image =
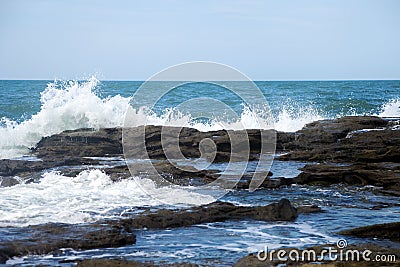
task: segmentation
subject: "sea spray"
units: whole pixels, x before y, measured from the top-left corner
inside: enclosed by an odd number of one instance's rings
[[[376,115],[381,117],[400,118],[400,98],[396,98],[398,99],[392,99],[389,101],[383,104],[381,108],[379,113],[374,115]]]
[[[307,124],[315,121],[324,119],[324,117],[315,109],[310,105],[305,107],[295,108],[285,105],[280,111],[276,119],[275,125],[275,129],[279,131],[288,132],[294,132],[299,130],[303,128]]]
[[[49,83],[47,87],[41,94],[41,110],[29,119],[19,123],[3,118],[2,121],[3,126],[0,130],[0,158],[8,158],[21,156],[27,153],[29,148],[33,147],[41,138],[47,136],[71,129],[86,128],[117,127],[122,125],[124,114],[129,102],[129,98],[124,98],[119,95],[102,99],[93,92],[99,82],[94,76],[87,81],[83,82],[73,81],[65,83],[61,87],[58,82]]]

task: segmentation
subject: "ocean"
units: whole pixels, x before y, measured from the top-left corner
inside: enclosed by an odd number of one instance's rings
[[[250,194],[243,191],[233,191],[224,196],[223,200],[242,205],[263,205],[284,197],[298,204],[314,204],[323,207],[326,213],[311,215],[302,214],[297,221],[266,223],[255,221],[232,221],[204,224],[165,230],[139,230],[137,244],[124,247],[77,251],[67,248],[58,254],[44,255],[32,255],[13,259],[7,263],[23,266],[39,263],[57,266],[71,266],[70,260],[89,258],[107,258],[120,257],[142,261],[150,260],[164,262],[189,262],[219,266],[228,266],[246,254],[262,249],[266,244],[270,248],[285,246],[302,246],[335,242],[339,236],[335,233],[344,227],[349,228],[376,223],[396,221],[400,213],[400,208],[397,204],[385,209],[373,209],[378,203],[389,203],[398,204],[398,198],[373,194],[371,188],[337,185],[324,188],[313,186],[293,186],[277,190],[258,190]],[[68,130],[87,128],[119,127],[123,125],[125,112],[135,92],[141,85],[142,81],[99,81],[95,76],[82,81],[0,80],[0,159],[23,159],[41,138]],[[0,240],[11,240],[19,227],[50,222],[75,223],[84,223],[120,215],[132,209],[147,207],[158,208],[163,206],[141,191],[137,183],[160,196],[184,205],[198,205],[215,201],[209,196],[199,194],[196,203],[188,202],[190,193],[177,189],[157,188],[147,180],[139,177],[115,183],[105,174],[98,170],[85,167],[77,177],[66,177],[54,171],[42,173],[42,178],[34,183],[23,183],[9,187],[0,187]],[[316,120],[355,115],[373,115],[388,118],[400,118],[400,81],[352,81],[255,81],[267,100],[273,119],[272,125],[277,131],[293,132]],[[250,109],[235,95],[216,86],[200,83],[195,83],[177,88],[161,98],[150,111],[144,106],[142,111],[137,113],[136,124],[167,125],[183,124],[205,131],[217,130],[236,123],[231,121],[224,122],[222,117],[200,118],[191,114],[174,114],[174,107],[187,100],[205,96],[223,101],[236,112],[244,128],[252,129],[257,125],[254,120],[263,116],[263,109]],[[278,177],[295,177],[306,163],[276,161],[270,170]],[[110,159],[103,164],[114,164],[124,159]],[[202,102],[201,109],[213,109]],[[357,243],[357,238],[349,239]]]

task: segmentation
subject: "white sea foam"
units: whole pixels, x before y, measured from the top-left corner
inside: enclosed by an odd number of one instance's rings
[[[27,153],[27,149],[33,147],[42,137],[47,136],[70,129],[87,128],[113,127],[122,125],[125,112],[129,102],[129,98],[124,98],[119,95],[102,99],[94,93],[94,89],[98,83],[97,78],[93,77],[87,81],[80,83],[75,81],[61,83],[59,82],[49,83],[47,87],[41,94],[41,110],[26,121],[19,123],[3,118],[1,122],[5,126],[0,129],[0,158],[7,158],[20,156]]]
[[[301,107],[297,108],[289,107],[283,107],[278,116],[275,123],[275,129],[279,131],[288,132],[294,132],[302,129],[305,125],[314,121],[321,120],[325,118],[319,114],[318,111],[311,106]]]
[[[173,108],[168,108],[163,111],[161,115],[159,115],[146,107],[142,107],[129,113],[129,121],[128,125],[132,127],[144,125],[180,126],[191,127],[201,131],[213,131],[225,129],[228,130],[253,129],[269,129],[273,128],[273,122],[271,122],[266,119],[268,110],[258,109],[251,109],[247,106],[243,106],[243,110],[237,120],[233,121],[225,121],[220,118],[216,118],[212,119],[208,122],[198,122],[189,114],[185,114]]]
[[[195,128],[201,131],[213,131],[225,129],[228,130],[253,129],[269,129],[273,128],[279,131],[290,132],[294,132],[301,129],[305,125],[314,121],[324,119],[324,116],[320,115],[317,110],[310,106],[294,108],[292,107],[283,107],[274,122],[268,121],[268,109],[256,108],[251,109],[247,106],[243,106],[243,109],[237,121],[224,121],[220,119],[214,119],[207,123],[201,123],[194,121],[190,114],[183,114],[171,108],[165,109],[163,113],[159,115],[145,107],[133,111],[130,115],[134,116],[129,120],[134,122],[128,125],[133,126],[139,126],[145,124],[150,125],[179,126],[183,125],[189,127]]]
[[[395,117],[400,118],[400,98],[396,98],[398,99],[393,99],[386,103],[382,105],[381,110],[378,114],[373,114],[382,117],[391,117],[389,118]]]
[[[89,222],[113,215],[119,215],[119,210],[139,206],[156,206],[167,202],[173,204],[182,204],[199,205],[216,201],[213,197],[192,192],[181,188],[167,187],[157,188],[152,180],[135,177],[117,182],[113,182],[108,175],[98,170],[87,170],[74,177],[66,177],[54,172],[45,173],[39,183],[20,184],[10,187],[0,188],[0,226],[22,226],[53,222],[74,223]]]

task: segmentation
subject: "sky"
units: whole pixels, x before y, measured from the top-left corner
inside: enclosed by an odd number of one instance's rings
[[[0,0],[0,79],[81,79],[95,74],[100,80],[145,80],[154,74],[172,65],[190,61],[213,61],[229,65],[239,70],[254,80],[319,80],[364,79],[400,79],[400,0],[309,0],[295,1],[283,0],[265,1],[251,0],[187,1],[161,0],[157,1],[89,0]]]

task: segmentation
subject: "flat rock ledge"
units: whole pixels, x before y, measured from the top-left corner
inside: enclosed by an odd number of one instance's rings
[[[274,130],[246,130],[230,131],[222,130],[218,131],[202,132],[192,128],[185,128],[147,125],[131,128],[124,128],[124,134],[122,128],[83,129],[71,130],[40,139],[41,140],[32,151],[34,155],[45,159],[52,160],[60,158],[89,157],[104,157],[105,155],[112,156],[123,154],[122,134],[127,141],[125,148],[127,154],[132,158],[143,158],[145,150],[149,159],[157,159],[162,160],[167,158],[166,153],[168,153],[168,158],[178,158],[182,155],[188,158],[199,158],[203,154],[207,155],[209,153],[207,144],[200,142],[206,139],[212,140],[216,147],[217,151],[214,162],[228,162],[231,156],[231,151],[230,134],[235,134],[240,141],[241,136],[247,136],[249,144],[247,145],[239,143],[236,145],[239,156],[242,149],[250,152],[250,155],[245,159],[256,159],[261,150],[262,145],[272,151],[275,147],[276,133]],[[178,139],[180,153],[176,153],[175,143]],[[261,137],[261,131],[266,138],[262,142]]]
[[[77,267],[197,267],[200,265],[188,263],[163,263],[159,264],[150,262],[146,262],[130,261],[118,259],[85,259],[87,260],[77,261]]]
[[[269,178],[273,173],[264,173],[265,180],[261,187],[274,188],[294,184],[328,185],[339,183],[364,186],[369,185],[382,187],[381,193],[400,197],[400,128],[399,121],[389,121],[375,116],[350,116],[336,119],[318,121],[308,124],[302,129],[294,133],[285,133],[272,130],[265,131],[270,138],[262,143],[260,130],[236,131],[236,134],[246,134],[249,140],[250,156],[244,160],[257,160],[263,144],[269,146],[276,140],[276,150],[283,153],[277,160],[298,160],[310,162],[295,179],[280,177]],[[70,166],[93,166],[101,164],[100,160],[92,157],[122,157],[122,128],[106,128],[97,130],[91,129],[82,129],[67,131],[43,138],[32,151],[32,155],[37,156],[39,160],[31,161],[10,159],[0,160],[0,186],[11,186],[23,181],[27,182],[40,179],[42,172],[57,167],[62,167],[61,173],[67,175],[76,175],[80,168],[64,168]],[[145,140],[145,148],[132,144],[130,156],[139,158],[143,157],[140,149],[146,149],[149,157],[159,162],[152,164],[162,176],[173,183],[183,185],[193,185],[206,184],[213,181],[219,177],[218,170],[197,170],[183,171],[167,162],[164,149],[174,142],[166,138],[162,146],[162,136],[179,137],[179,148],[185,157],[196,158],[203,156],[200,146],[202,140],[209,139],[214,142],[217,150],[214,162],[227,162],[231,157],[231,146],[228,131],[201,132],[195,129],[155,126],[146,126],[144,134],[139,131],[140,127],[131,129],[134,137]],[[115,180],[131,177],[127,166],[118,166],[114,168],[101,169]],[[251,173],[242,176],[242,180],[236,185],[236,189],[247,189],[251,178]],[[143,167],[138,162],[131,170],[137,170],[140,174]],[[178,154],[173,148],[168,155],[173,158]]]
[[[302,171],[298,176],[293,179],[293,182],[299,184],[304,184],[325,186],[342,183],[352,185],[364,186],[369,185],[383,188],[388,195],[390,191],[400,192],[400,163],[382,162],[384,163],[361,163],[346,165],[338,165],[326,163],[321,164],[307,165],[301,169]]]
[[[308,124],[302,129],[294,133],[278,133],[277,146],[278,150],[288,151],[288,153],[279,157],[280,160],[295,160],[317,162],[345,162],[349,163],[356,162],[400,162],[400,132],[399,121],[389,121],[378,117],[370,116],[349,116],[336,119],[322,120]]]
[[[371,225],[352,229],[346,230],[339,232],[339,234],[352,236],[364,238],[371,238],[386,239],[397,242],[400,242],[400,222],[396,222],[392,223],[388,223]]]
[[[253,160],[258,158],[262,145],[271,149],[276,141],[276,151],[287,152],[278,159],[283,160],[322,161],[339,162],[400,162],[400,132],[399,121],[389,121],[375,116],[349,116],[336,119],[322,120],[308,124],[302,129],[294,133],[277,132],[273,130],[250,130],[234,131],[235,135],[248,135],[250,151],[249,159]],[[44,138],[36,145],[32,152],[40,158],[52,161],[66,158],[87,157],[98,157],[118,155],[122,155],[122,128],[108,128],[96,130],[92,129],[82,129],[67,131]],[[130,129],[126,132],[139,132],[132,135],[139,140],[145,140],[148,156],[152,159],[167,159],[164,150],[170,148],[175,139],[179,137],[179,148],[184,156],[190,158],[197,158],[201,156],[201,140],[210,139],[215,144],[217,151],[215,162],[228,162],[231,155],[231,145],[229,135],[233,131],[219,131],[203,132],[190,128],[182,128],[155,126],[147,126]],[[132,141],[129,154],[135,157],[141,157],[144,148]],[[179,154],[171,148],[168,157],[173,157]],[[261,141],[261,132],[268,138]],[[143,134],[139,129],[145,129]]]
[[[56,252],[60,249],[65,248],[70,248],[79,250],[99,248],[115,247],[133,244],[136,242],[136,235],[127,231],[118,225],[84,224],[73,225],[67,224],[50,223],[42,225],[25,227],[21,229],[16,230],[16,235],[11,240],[0,243],[0,264],[4,264],[9,259],[15,256],[21,256],[35,254],[44,254]]]

